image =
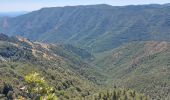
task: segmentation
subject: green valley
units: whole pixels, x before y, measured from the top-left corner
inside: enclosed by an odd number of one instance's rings
[[[24,97],[20,100],[48,100],[75,100],[170,100],[170,29],[170,4],[164,4],[133,5],[123,6],[114,6],[103,4],[97,5],[83,5],[75,6],[53,7],[45,8],[15,17],[0,17],[0,38],[0,100],[18,100],[19,97]],[[44,94],[48,94],[49,98],[52,97],[52,99],[43,99],[45,98]],[[25,87],[33,88],[24,91]]]

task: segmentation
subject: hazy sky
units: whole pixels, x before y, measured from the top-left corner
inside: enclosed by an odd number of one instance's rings
[[[135,4],[135,5],[140,4],[146,4],[155,3],[159,4],[170,3],[170,0],[0,0],[0,12],[18,11],[30,11],[39,9],[43,7],[54,7],[58,6],[79,5],[83,5],[100,4],[108,4],[118,6],[124,5],[128,5]]]

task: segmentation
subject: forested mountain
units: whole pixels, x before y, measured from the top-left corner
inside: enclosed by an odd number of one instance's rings
[[[169,32],[170,30],[169,26],[170,26],[170,5],[150,5],[128,6],[118,7],[107,5],[91,5],[89,6],[73,6],[60,7],[46,8],[13,18],[5,19],[0,22],[0,31],[6,33],[9,35],[20,35],[27,38],[40,41],[54,43],[67,43],[76,45],[81,46],[90,50],[93,50],[93,52],[98,52],[108,50],[119,46],[123,43],[132,41],[145,40],[169,40],[170,36]]]
[[[0,18],[0,31],[12,37],[9,37],[3,34],[0,35],[0,75],[0,83],[5,82],[12,84],[17,94],[21,94],[19,88],[25,84],[23,77],[30,72],[35,71],[39,73],[45,78],[49,85],[51,85],[55,88],[57,97],[62,100],[122,100],[162,100],[170,100],[170,82],[169,78],[170,68],[170,8],[169,4],[159,5],[154,4],[148,5],[111,6],[102,4],[104,5],[73,6],[45,8],[20,16],[12,18],[6,17]],[[134,89],[134,91],[128,89]]]
[[[22,96],[27,99],[29,99],[30,95],[22,91],[22,89],[26,84],[24,80],[24,76],[32,72],[37,72],[47,80],[47,83],[54,87],[56,91],[55,93],[59,99],[64,100],[83,100],[81,99],[94,100],[98,99],[102,100],[116,98],[115,100],[126,98],[130,100],[131,99],[137,99],[146,100],[150,98],[143,95],[145,94],[140,94],[135,91],[127,89],[123,89],[115,88],[107,90],[107,89],[101,86],[96,85],[97,81],[95,81],[95,74],[102,79],[102,75],[98,73],[96,69],[88,64],[82,61],[80,57],[75,55],[64,49],[61,45],[47,44],[37,42],[33,42],[21,37],[9,37],[3,34],[0,34],[0,91],[0,99],[7,100],[4,98],[13,99],[19,97],[17,96]]]
[[[61,96],[61,98],[69,98],[71,99],[89,95],[95,91],[95,85],[91,82],[89,80],[93,81],[96,79],[95,78],[90,71],[91,70],[95,71],[89,65],[84,62],[77,56],[68,52],[58,45],[58,46],[51,44],[44,44],[36,42],[32,42],[24,38],[18,37],[9,37],[5,35],[1,34],[0,35],[0,63],[1,61],[0,68],[0,82],[2,87],[3,83],[3,82],[12,84],[15,90],[16,94],[21,93],[23,93],[18,89],[25,85],[24,84],[24,75],[25,75],[32,72],[37,72],[44,76],[47,81],[50,85],[54,86],[57,91],[58,89],[57,95]]]
[[[157,41],[149,41],[145,42],[137,42],[127,43],[113,50],[102,53],[100,53],[96,55],[96,59],[93,63],[100,68],[104,70],[102,71],[107,74],[110,79],[108,79],[108,81],[107,85],[112,85],[116,84],[122,86],[134,89],[147,94],[156,99],[159,100],[162,98],[166,98],[170,99],[169,88],[170,90],[170,84],[169,75],[170,71],[169,66],[170,68],[170,63],[169,58],[170,60],[170,44],[169,42],[161,41],[163,42]]]

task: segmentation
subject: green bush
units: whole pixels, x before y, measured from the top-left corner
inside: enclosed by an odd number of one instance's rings
[[[30,93],[34,94],[36,99],[41,100],[57,100],[57,98],[54,92],[54,89],[52,87],[48,86],[49,85],[45,82],[44,78],[40,77],[41,76],[37,73],[32,73],[25,76],[25,81],[26,81],[28,85],[26,87],[27,92]]]

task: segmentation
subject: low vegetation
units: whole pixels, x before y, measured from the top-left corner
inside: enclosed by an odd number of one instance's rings
[[[95,56],[82,49],[75,50],[77,47],[49,44],[45,44],[36,42],[32,42],[24,38],[18,37],[9,37],[1,34],[0,39],[0,98],[5,99],[17,98],[21,99],[28,98],[34,99],[36,98],[41,99],[45,98],[51,100],[55,100],[56,98],[59,100],[124,100],[136,100],[169,99],[169,84],[169,58],[170,46],[168,42],[152,41],[144,42],[134,42],[125,44],[120,47],[113,50],[101,53],[96,53]],[[116,86],[118,88],[113,88]],[[31,73],[36,72],[38,73]]]

